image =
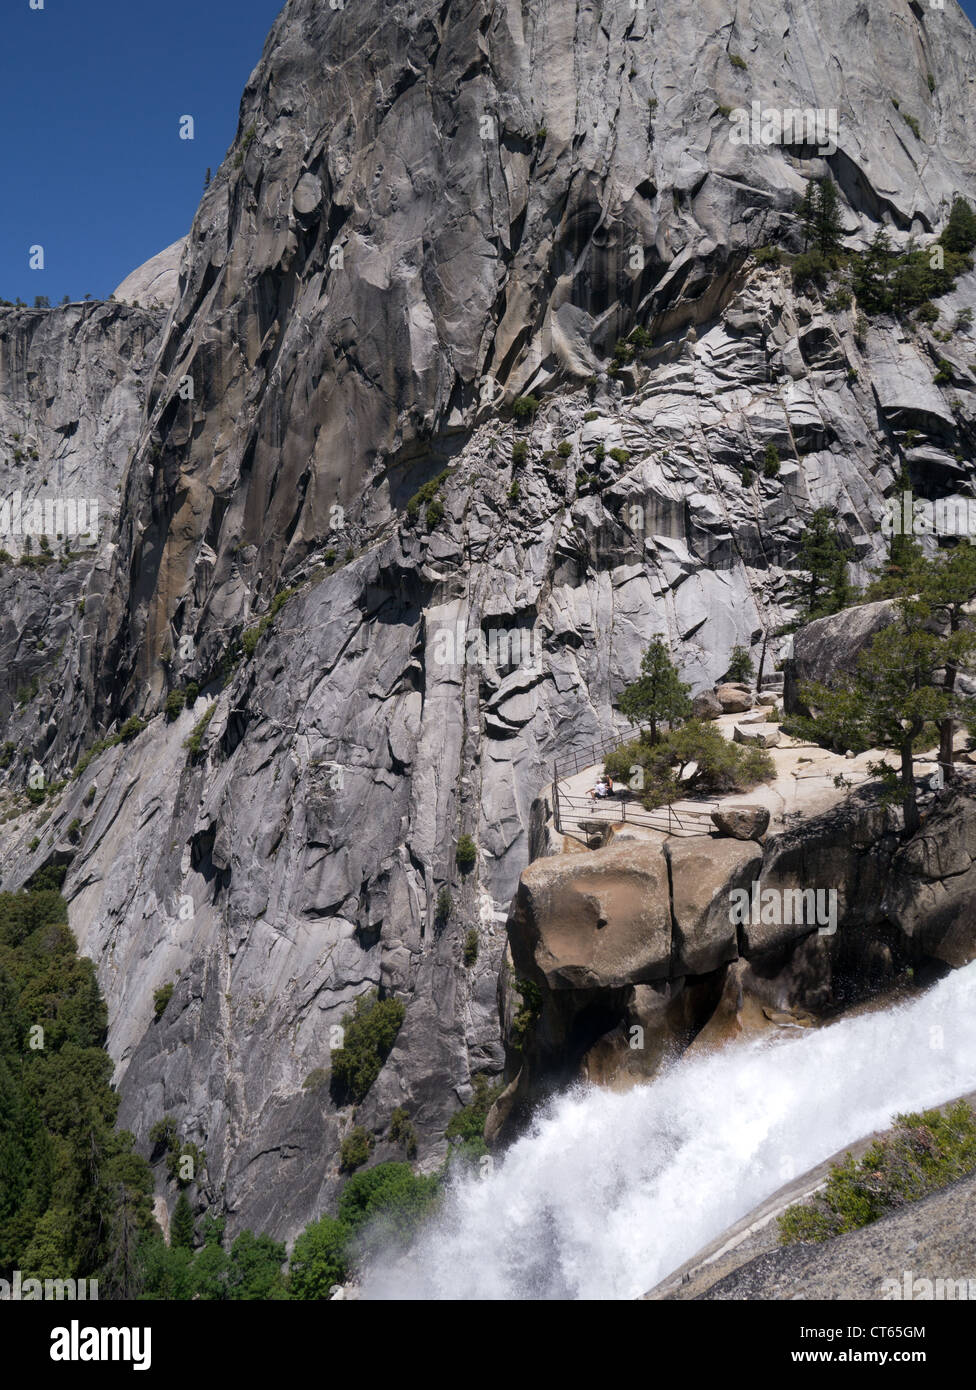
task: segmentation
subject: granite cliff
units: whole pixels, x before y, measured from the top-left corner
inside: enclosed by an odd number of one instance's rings
[[[288,0],[244,91],[237,139],[203,198],[187,239],[120,285],[117,303],[0,310],[0,495],[98,498],[98,537],[83,549],[52,538],[53,556],[1,567],[2,886],[19,887],[47,863],[66,864],[71,923],[108,999],[123,1121],[141,1140],[165,1113],[208,1153],[205,1198],[241,1224],[289,1236],[326,1207],[339,1181],[335,1154],[351,1116],[308,1078],[328,1069],[331,1029],[369,988],[401,997],[407,1012],[394,1048],[355,1120],[377,1134],[376,1157],[401,1156],[383,1136],[394,1107],[408,1108],[425,1161],[444,1152],[443,1128],[480,1071],[500,1072],[504,1052],[495,993],[509,903],[531,854],[533,810],[556,756],[614,729],[613,697],[635,676],[647,637],[660,630],[696,690],[721,677],[736,641],[759,653],[786,613],[783,579],[812,508],[831,501],[860,570],[881,557],[884,502],[906,465],[919,493],[971,493],[976,435],[976,343],[965,327],[943,343],[932,324],[860,319],[751,253],[766,243],[801,249],[795,206],[808,178],[831,176],[841,193],[845,244],[862,249],[883,221],[897,245],[932,242],[958,193],[976,201],[976,36],[953,0],[941,11],[908,0],[657,4],[432,0],[330,5]],[[836,148],[732,141],[729,113],[752,103],[835,112]],[[976,300],[976,273],[939,301],[943,329]],[[640,326],[648,344],[610,371],[615,342]],[[532,393],[542,404],[525,424],[512,421],[512,402]],[[454,862],[462,833],[479,848],[467,875]],[[783,458],[776,476],[760,475],[767,443]],[[48,788],[42,806],[26,797],[36,767]],[[153,992],[171,982],[174,996],[157,1022]],[[462,943],[475,930],[478,960],[465,966]]]

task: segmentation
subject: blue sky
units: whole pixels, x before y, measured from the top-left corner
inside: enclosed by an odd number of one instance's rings
[[[218,167],[235,135],[242,91],[285,0],[44,0],[44,10],[30,10],[28,0],[0,0],[0,189],[0,298],[27,300],[46,294],[53,304],[65,295],[107,297],[128,272],[187,232],[202,193],[206,167]],[[44,246],[45,270],[28,269],[28,247]],[[195,140],[179,139],[179,120],[184,113],[194,116]]]
[[[106,297],[130,271],[187,232],[202,191],[206,167],[217,168],[235,134],[241,92],[284,0],[43,0],[44,10],[31,10],[29,0],[0,0],[0,129],[5,133],[0,168],[0,298],[47,296],[54,304],[64,295]],[[44,246],[45,270],[30,270],[27,250],[34,245]],[[182,115],[194,116],[195,139],[179,140],[179,122]],[[976,0],[962,0],[967,13],[976,23]]]

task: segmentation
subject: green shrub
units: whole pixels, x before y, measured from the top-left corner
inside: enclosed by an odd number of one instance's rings
[[[357,1103],[363,1100],[371,1088],[392,1048],[405,1015],[405,1007],[401,1001],[391,998],[380,1001],[375,990],[356,1000],[352,1012],[343,1017],[344,1045],[332,1054],[332,1089],[339,1097],[348,1098]]]
[[[443,518],[445,513],[443,503],[439,498],[435,497],[428,504],[426,510],[426,525],[428,530],[433,530]]]
[[[512,445],[512,464],[516,467],[520,467],[526,463],[528,456],[528,442],[524,439],[516,439]]]
[[[184,690],[171,690],[167,696],[164,707],[165,718],[169,722],[175,720],[183,710],[186,703],[186,695]]]
[[[119,742],[129,742],[141,733],[147,726],[147,721],[143,720],[137,716],[132,716],[122,724],[117,737]]]
[[[304,1090],[316,1091],[329,1082],[329,1073],[327,1069],[321,1068],[316,1068],[305,1077],[301,1087]]]
[[[513,480],[511,483],[507,492],[507,500],[511,503],[517,503],[520,499],[520,486],[517,480]]]
[[[430,1213],[440,1194],[441,1182],[438,1176],[415,1176],[408,1162],[388,1162],[379,1164],[351,1178],[341,1192],[338,1207],[338,1219],[347,1231],[347,1250],[352,1248],[364,1252],[383,1247],[392,1242],[406,1244]]]
[[[197,722],[184,744],[189,753],[189,762],[196,761],[202,749],[204,736],[217,708],[217,702],[214,701]]]
[[[514,1016],[510,1033],[510,1040],[513,1047],[518,1050],[522,1050],[542,1008],[542,998],[540,988],[533,982],[525,978],[519,978],[515,981],[514,988],[522,1000],[522,1004]]]
[[[564,459],[570,457],[572,453],[572,444],[568,441],[561,441],[557,447],[557,454]]]
[[[782,253],[779,247],[774,245],[767,245],[755,249],[752,254],[757,265],[761,266],[778,267],[782,265],[783,261]],[[723,108],[726,114],[730,114],[730,108]]]
[[[912,131],[916,139],[921,139],[919,123],[916,118],[904,112],[901,112],[902,118]]]
[[[6,770],[11,766],[16,752],[16,747],[14,743],[10,741],[5,741],[0,749],[0,770]]]
[[[463,950],[463,961],[465,966],[470,967],[477,963],[479,948],[479,941],[477,929],[472,928],[466,933]]]
[[[749,467],[744,467],[742,473],[742,483],[744,487],[751,487],[755,480],[755,474]]]
[[[937,365],[937,371],[933,378],[935,384],[943,385],[951,383],[953,375],[952,365],[945,358],[939,358]]]
[[[68,825],[66,833],[69,840],[74,843],[78,842],[80,838],[81,820],[76,817]]]
[[[812,284],[821,287],[825,285],[829,268],[827,261],[819,251],[815,249],[803,253],[794,259],[792,267],[792,274],[793,284],[796,289],[802,289]]]
[[[445,925],[450,918],[453,906],[451,893],[447,887],[443,886],[438,893],[436,904],[435,920],[439,926]]]
[[[629,452],[622,448],[616,447],[609,451],[610,457],[619,464],[623,465],[629,462],[631,456]]]
[[[470,835],[464,834],[459,837],[456,849],[456,863],[461,872],[467,872],[473,867],[477,859],[477,849],[475,843]]]
[[[346,1252],[348,1229],[341,1221],[327,1215],[309,1225],[296,1240],[289,1265],[289,1288],[292,1298],[300,1300],[327,1300],[332,1286],[345,1282],[349,1271],[349,1259]]]
[[[297,591],[291,587],[276,594],[267,613],[260,620],[256,626],[245,631],[242,638],[242,645],[245,657],[249,659],[253,654],[261,638],[271,626],[283,606]]]
[[[342,1141],[340,1147],[340,1170],[350,1172],[362,1166],[368,1161],[373,1145],[372,1137],[362,1126],[355,1126],[351,1131]]]
[[[426,510],[428,506],[435,498],[439,490],[449,476],[449,470],[445,470],[423,485],[408,501],[406,508],[407,521],[412,525],[416,524],[422,507]]]
[[[391,1115],[388,1133],[391,1142],[403,1144],[408,1158],[414,1158],[417,1152],[418,1144],[415,1128],[410,1121],[407,1109],[401,1106],[395,1108]]]
[[[539,407],[539,401],[533,394],[515,397],[512,406],[512,412],[516,420],[523,421],[534,416]]]
[[[504,1088],[504,1083],[492,1084],[486,1074],[478,1073],[472,1079],[474,1095],[471,1101],[455,1113],[449,1121],[445,1131],[445,1136],[449,1142],[465,1145],[473,1141],[480,1143],[484,1152],[483,1142],[484,1126],[489,1111],[494,1101]]]
[[[585,413],[584,417],[584,422],[589,423],[594,421],[599,418],[599,411],[593,410]]]
[[[763,472],[765,477],[770,478],[774,477],[780,472],[780,456],[776,445],[771,442],[765,446],[763,465]]]
[[[747,68],[747,63],[739,54],[729,53],[729,61],[736,68],[744,70]]]
[[[755,668],[748,649],[739,643],[732,647],[726,679],[733,682],[750,682],[755,675]]]
[[[605,444],[601,443],[597,443],[594,450],[594,459],[597,464],[601,464],[605,460],[606,454]]]
[[[33,836],[28,845],[28,849],[30,853],[34,853],[40,844],[40,840],[38,836]]]
[[[168,982],[154,992],[154,1016],[156,1021],[160,1020],[164,1013],[173,995],[175,986],[173,982]]]
[[[926,299],[918,308],[915,316],[918,321],[930,324],[937,322],[939,316],[939,312],[935,305]]]
[[[825,1188],[807,1204],[794,1205],[778,1217],[781,1243],[820,1242],[873,1223],[890,1212],[942,1188],[976,1169],[976,1115],[964,1101],[959,1101],[942,1114],[936,1111],[897,1116],[893,1130],[874,1143],[858,1161],[849,1153],[843,1161],[833,1166]]]

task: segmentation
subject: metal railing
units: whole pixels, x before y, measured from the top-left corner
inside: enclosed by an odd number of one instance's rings
[[[553,765],[554,784],[576,774],[587,767],[591,766],[602,760],[604,754],[618,747],[630,738],[637,738],[636,730],[630,735],[619,733],[613,733],[605,736],[601,739],[555,761]]]
[[[632,824],[677,836],[701,835],[713,831],[712,811],[722,808],[727,810],[744,809],[728,806],[716,801],[693,807],[684,806],[679,810],[669,804],[651,810],[625,796],[616,796],[603,799],[570,796],[553,783],[554,825],[558,833],[574,835],[578,838],[588,838],[588,832],[581,829],[584,822],[603,822],[609,824]]]

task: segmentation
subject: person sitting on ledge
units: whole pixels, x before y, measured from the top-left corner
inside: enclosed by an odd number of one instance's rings
[[[599,799],[604,799],[610,796],[611,789],[603,774],[598,779],[596,785],[588,791],[587,795]]]

